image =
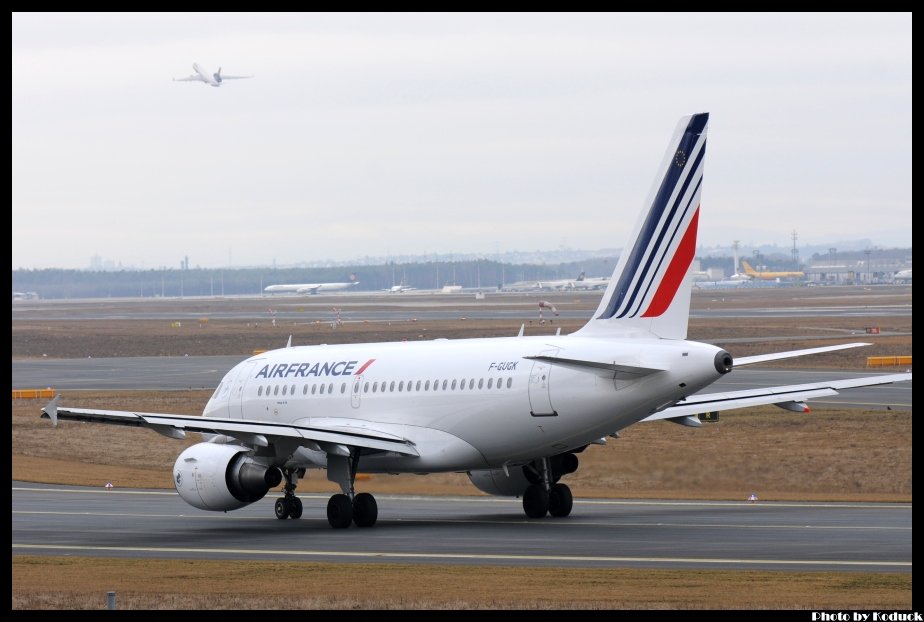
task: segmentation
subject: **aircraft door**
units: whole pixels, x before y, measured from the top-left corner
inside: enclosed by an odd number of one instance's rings
[[[231,390],[229,393],[228,412],[228,418],[243,419],[243,396],[244,388],[256,363],[255,361],[241,366],[241,367],[232,383]]]
[[[360,407],[360,402],[362,386],[362,376],[358,375],[353,377],[353,383],[351,391],[351,405],[354,409]]]
[[[558,416],[552,405],[550,395],[550,378],[552,366],[544,361],[536,360],[533,364],[530,374],[528,390],[531,416]],[[541,351],[539,355],[552,356],[557,355],[558,349]]]

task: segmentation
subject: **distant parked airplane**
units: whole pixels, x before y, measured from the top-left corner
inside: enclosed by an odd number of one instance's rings
[[[801,278],[805,276],[804,272],[800,271],[756,271],[746,260],[742,260],[741,263],[746,275],[752,278],[771,280],[781,278]]]
[[[908,282],[912,282],[912,269],[907,269],[899,271],[894,275],[893,280],[895,281]]]
[[[350,281],[352,282],[330,283],[294,284],[281,284],[268,286],[264,290],[265,293],[285,293],[308,294],[316,294],[324,292],[337,291],[347,289],[353,286],[358,285],[359,281]]]
[[[587,289],[605,289],[609,281],[609,277],[596,277],[586,278],[583,270],[576,279],[566,279],[547,281],[540,281],[536,283],[536,289],[549,290],[564,290]]]
[[[224,80],[237,79],[245,79],[254,77],[252,76],[229,76],[231,75],[222,76],[220,66],[216,73],[212,74],[197,63],[193,63],[193,68],[196,73],[185,78],[174,78],[173,81],[194,81],[203,82],[214,87],[220,87]]]

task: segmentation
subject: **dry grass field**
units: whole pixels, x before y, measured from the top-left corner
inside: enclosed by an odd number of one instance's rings
[[[105,607],[105,590],[118,589],[120,609],[277,609],[284,600],[286,609],[541,608],[657,609],[906,609],[912,606],[912,574],[864,573],[534,569],[456,566],[138,560],[13,555],[12,609],[97,609]],[[582,497],[740,499],[755,491],[764,500],[912,501],[912,412],[822,408],[806,416],[765,407],[722,413],[721,421],[693,429],[662,422],[632,426],[605,446],[592,446],[580,455],[581,469],[564,480]],[[541,325],[532,320],[535,301],[503,303],[523,306],[523,320],[463,320],[473,302],[459,303],[457,320],[415,321],[411,310],[402,322],[349,322],[334,331],[327,322],[331,301],[279,300],[274,305],[303,310],[304,318],[290,324],[233,320],[186,321],[179,330],[163,320],[120,319],[116,320],[63,319],[75,309],[61,305],[61,318],[30,320],[27,313],[13,314],[12,358],[241,354],[283,345],[291,333],[295,345],[306,344],[512,335],[526,322],[526,334],[569,333],[584,322],[568,320]],[[99,486],[109,480],[119,487],[170,488],[172,463],[189,441],[170,440],[151,431],[65,422],[57,429],[38,417],[41,401],[12,401],[12,476],[14,480]],[[911,316],[851,316],[834,312],[826,317],[691,320],[689,338],[721,344],[736,356],[838,343],[820,336],[843,337],[843,341],[870,341],[874,346],[778,363],[796,367],[863,369],[868,356],[911,354]],[[868,292],[859,288],[804,288],[761,292],[697,292],[693,308],[837,307],[860,298],[871,305],[911,306],[910,287]],[[79,391],[65,395],[67,405],[199,415],[209,391],[145,392]],[[371,492],[448,495],[480,495],[464,474],[435,474],[424,477],[375,475],[362,478],[358,487]],[[178,312],[205,317],[239,303],[266,306],[264,299],[245,303],[172,301]],[[592,311],[597,302],[594,296],[557,295],[555,306]],[[335,490],[322,473],[311,473],[299,486],[300,492]],[[357,318],[375,299],[356,305]],[[882,335],[866,335],[867,326],[878,326]]]

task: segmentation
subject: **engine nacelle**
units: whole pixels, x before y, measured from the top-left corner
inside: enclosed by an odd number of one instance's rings
[[[199,443],[188,448],[179,455],[174,467],[174,482],[176,490],[184,501],[199,509],[217,511],[227,511],[241,508],[264,497],[271,488],[279,485],[283,477],[278,467],[261,464],[252,458],[245,447],[231,444]]]
[[[469,471],[468,475],[473,485],[480,490],[488,494],[500,496],[519,497],[523,495],[526,489],[531,483],[524,473],[523,467],[509,467],[507,474],[503,469],[492,469]]]

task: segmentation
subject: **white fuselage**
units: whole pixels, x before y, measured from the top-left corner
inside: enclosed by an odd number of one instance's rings
[[[221,84],[214,77],[211,73],[200,66],[196,63],[193,63],[193,68],[196,73],[200,76],[203,81],[210,85],[214,87],[219,87]]]
[[[719,375],[713,362],[720,348],[702,343],[639,338],[627,339],[564,337],[523,337],[295,347],[272,351],[244,360],[225,376],[204,410],[204,416],[343,428],[355,432],[364,426],[414,442],[420,457],[384,453],[362,457],[362,469],[367,472],[409,472],[460,471],[498,467],[578,448],[632,424],[712,383]],[[601,373],[523,358],[539,355],[665,370],[623,380]],[[301,460],[324,467],[324,453],[301,450]]]
[[[307,293],[311,294],[316,293],[332,291],[338,291],[347,289],[358,284],[358,282],[344,282],[342,283],[325,283],[303,284],[283,284],[267,286],[264,290],[265,293]]]

